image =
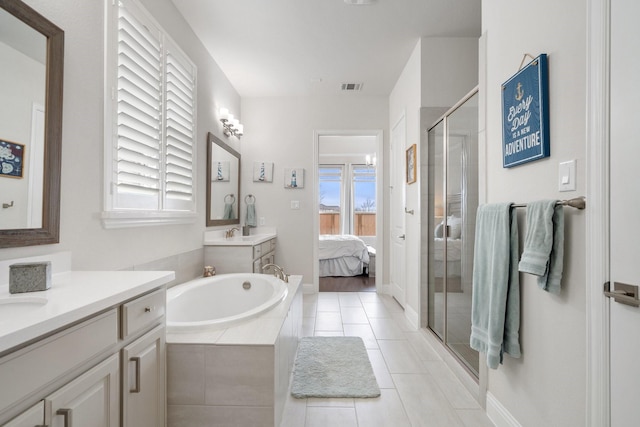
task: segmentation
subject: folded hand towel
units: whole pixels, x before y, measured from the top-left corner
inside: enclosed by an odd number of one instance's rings
[[[557,204],[557,200],[545,200],[529,203],[527,207],[526,222],[526,233],[523,253],[519,265],[519,271],[533,274],[538,276],[538,284],[542,289],[559,294],[563,267],[564,225],[564,211],[562,206]]]
[[[247,204],[246,217],[245,221],[245,225],[255,227],[257,226],[256,215],[255,205],[256,204],[252,203],[251,204]]]
[[[516,214],[509,204],[493,204],[480,206],[477,213],[473,274],[472,313],[472,328],[470,344],[473,349],[486,353],[488,367],[496,369],[502,361],[503,352],[515,357],[520,357],[519,333],[520,315],[519,275],[517,270],[518,254],[518,232]]]
[[[526,229],[524,247],[521,259],[519,265],[519,271],[533,274],[539,276],[543,276],[547,270],[549,258],[553,244],[553,223],[552,219],[557,200],[545,200],[528,203],[526,215]]]

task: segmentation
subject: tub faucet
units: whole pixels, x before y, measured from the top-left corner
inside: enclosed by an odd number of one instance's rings
[[[225,231],[225,238],[230,238],[234,237],[234,233],[235,231],[239,231],[240,229],[236,227],[234,227],[230,229]]]
[[[261,270],[266,271],[268,268],[273,267],[274,272],[274,276],[277,277],[282,280],[286,283],[288,283],[288,281],[289,275],[285,273],[281,266],[271,263],[263,266]]]

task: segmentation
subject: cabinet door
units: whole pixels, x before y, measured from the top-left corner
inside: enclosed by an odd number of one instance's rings
[[[85,427],[117,427],[119,423],[119,400],[118,383],[119,361],[117,353],[80,376],[48,397],[46,401],[50,402],[51,410],[50,414],[52,427],[80,426]]]
[[[165,327],[162,325],[155,328],[123,349],[123,373],[122,377],[123,427],[156,427],[165,425]]]
[[[256,273],[263,273],[261,267],[262,269],[262,265],[261,260],[260,258],[253,261],[253,272]]]
[[[44,401],[41,401],[22,413],[17,417],[13,419],[7,423],[2,426],[5,427],[25,427],[44,426]]]

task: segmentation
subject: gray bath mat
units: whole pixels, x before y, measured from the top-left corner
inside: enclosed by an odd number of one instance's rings
[[[293,397],[300,398],[318,397],[323,398],[355,398],[376,397],[380,396],[380,391],[373,372],[364,343],[360,337],[305,337],[300,341],[295,362],[291,393]]]

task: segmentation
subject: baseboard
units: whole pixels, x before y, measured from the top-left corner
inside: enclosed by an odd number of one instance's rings
[[[388,284],[384,284],[380,286],[377,286],[378,291],[377,292],[381,294],[390,295],[391,295],[391,286]]]
[[[411,326],[415,328],[417,330],[419,327],[419,316],[417,312],[411,307],[407,304],[405,304],[405,308],[404,313],[405,313],[405,317]]]
[[[493,422],[496,427],[522,427],[521,425],[511,414],[496,398],[491,392],[487,392],[487,402],[486,413],[489,419]]]

